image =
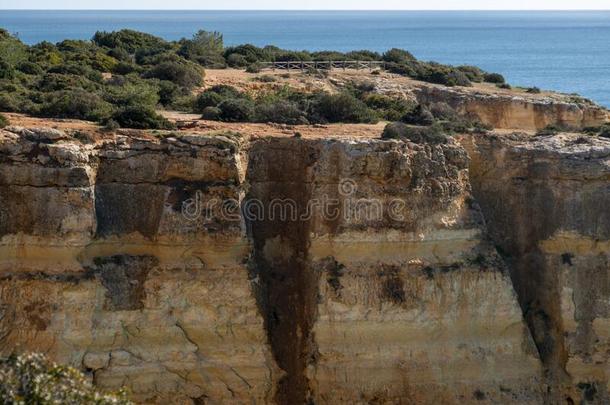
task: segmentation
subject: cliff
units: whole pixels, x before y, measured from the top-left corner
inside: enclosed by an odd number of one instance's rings
[[[519,309],[506,268],[486,239],[481,213],[471,199],[465,151],[456,144],[432,146],[391,141],[305,140],[273,137],[248,140],[237,135],[169,134],[163,137],[113,136],[88,144],[56,130],[10,128],[2,133],[2,246],[2,350],[44,350],[54,358],[89,370],[96,384],[107,389],[126,385],[139,401],[194,400],[216,402],[300,403],[310,398],[320,403],[340,401],[457,401],[481,397],[494,401],[535,401],[539,396],[539,360]],[[239,203],[250,208],[240,212]]]
[[[371,78],[377,92],[432,103],[442,99],[464,115],[473,114],[501,129],[492,132],[456,136],[443,143],[379,139],[383,125],[284,125],[227,123],[193,120],[191,128],[174,131],[119,130],[111,133],[84,121],[47,121],[14,114],[9,116],[14,125],[0,131],[0,353],[43,351],[55,360],[83,368],[99,388],[127,388],[138,403],[424,403],[605,403],[609,402],[610,294],[610,219],[606,208],[610,202],[610,140],[571,132],[541,137],[515,128],[537,129],[553,123],[582,127],[606,122],[606,109],[561,95],[512,95],[487,88],[451,89],[383,75]],[[339,89],[355,79],[346,71],[324,79],[305,77],[301,86]],[[242,87],[266,85],[241,80]],[[186,116],[166,113],[172,120]]]

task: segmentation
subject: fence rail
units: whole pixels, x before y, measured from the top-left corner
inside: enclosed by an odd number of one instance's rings
[[[270,62],[262,62],[263,68],[283,70],[299,70],[322,69],[367,69],[372,70],[378,68],[385,68],[385,62],[381,61],[369,61],[347,60],[345,61],[292,61]]]

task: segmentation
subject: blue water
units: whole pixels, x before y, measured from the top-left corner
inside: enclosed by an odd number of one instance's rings
[[[199,29],[222,31],[226,44],[252,43],[258,45],[273,44],[284,48],[316,50],[329,49],[344,51],[356,49],[368,49],[382,51],[392,47],[406,48],[421,59],[453,64],[470,64],[501,73],[514,85],[532,86],[566,92],[577,92],[610,108],[610,11],[552,12],[479,12],[355,11],[14,11],[0,10],[0,26],[19,36],[25,42],[31,44],[44,40],[55,42],[66,38],[89,39],[96,30],[113,30],[128,28],[149,32],[171,40],[190,36]]]

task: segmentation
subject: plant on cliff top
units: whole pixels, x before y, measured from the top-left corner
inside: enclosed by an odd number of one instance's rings
[[[125,405],[133,403],[126,398],[125,392],[121,391],[114,394],[104,394],[96,391],[82,373],[72,367],[56,364],[49,361],[43,354],[25,354],[21,355],[12,355],[7,358],[0,358],[0,401],[4,404],[36,404],[40,405],[65,404]]]
[[[9,120],[5,115],[1,114],[0,115],[0,128],[3,128],[11,124]]]
[[[449,136],[445,134],[443,128],[438,123],[430,126],[424,127],[411,126],[407,125],[402,122],[393,122],[386,125],[381,136],[382,139],[391,139],[408,140],[412,142],[420,144],[424,143],[439,144],[443,144],[448,142]]]

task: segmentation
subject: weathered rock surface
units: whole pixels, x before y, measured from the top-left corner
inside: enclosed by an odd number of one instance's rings
[[[0,132],[0,353],[22,350],[47,352],[56,360],[79,366],[102,388],[127,387],[138,402],[177,403],[542,403],[568,400],[603,404],[608,398],[609,225],[610,141],[582,141],[571,135],[543,138],[486,136],[438,145],[367,139],[248,138],[234,134],[174,133],[155,137],[137,132],[106,136],[84,144],[67,132],[11,128]]]
[[[516,134],[510,137],[493,135],[479,136],[464,141],[472,158],[470,175],[475,196],[482,206],[493,240],[500,248],[510,266],[513,283],[542,359],[549,388],[548,403],[610,403],[610,140],[573,134],[531,138],[525,135]]]

